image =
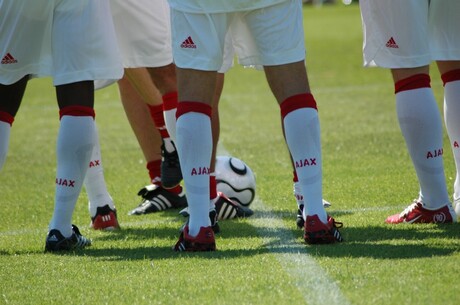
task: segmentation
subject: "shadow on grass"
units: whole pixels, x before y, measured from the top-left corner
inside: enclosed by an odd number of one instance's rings
[[[86,249],[81,255],[103,258],[107,260],[120,260],[165,259],[189,257],[195,257],[211,259],[224,259],[245,256],[252,256],[270,252],[283,254],[303,253],[319,257],[349,257],[354,258],[365,257],[379,259],[408,259],[441,256],[448,256],[459,251],[459,224],[403,226],[377,226],[357,228],[345,228],[341,229],[347,242],[330,245],[308,245],[304,244],[301,230],[293,230],[285,228],[277,229],[265,228],[271,232],[264,236],[259,236],[252,226],[246,223],[228,223],[227,227],[217,238],[218,251],[211,253],[176,253],[169,247],[143,247],[124,249]],[[254,236],[267,238],[267,242],[255,249],[245,249],[243,244],[240,249],[231,249],[219,248],[219,238],[230,238],[235,239],[256,237]],[[160,238],[169,239],[173,236],[178,236],[176,229],[153,229],[154,233],[152,240]],[[148,232],[141,230],[133,230],[129,229],[119,237],[130,236],[134,239]],[[283,236],[291,236],[295,238],[284,239]]]
[[[250,221],[228,220],[219,222],[222,231],[216,237],[218,250],[214,252],[184,253],[173,252],[172,247],[179,235],[178,229],[184,219],[171,217],[169,221],[149,224],[145,227],[122,227],[121,231],[103,232],[96,232],[89,234],[95,246],[103,244],[105,248],[89,247],[79,251],[58,253],[61,255],[70,255],[94,257],[109,261],[132,260],[181,259],[187,257],[194,257],[212,259],[224,259],[245,256],[252,256],[267,253],[291,254],[304,253],[314,257],[366,258],[387,259],[408,259],[441,256],[448,256],[459,251],[460,237],[460,224],[422,224],[410,225],[406,224],[394,225],[383,224],[379,225],[345,227],[340,230],[346,242],[328,245],[306,245],[303,240],[303,231],[296,228],[293,217],[286,217],[286,213],[280,212],[272,212],[268,213],[260,212],[253,216],[258,221],[262,220],[262,225],[254,226]],[[0,249],[0,255],[5,256],[40,254],[44,253],[42,249],[35,251],[5,249]],[[272,227],[270,220],[273,216],[277,219],[283,218],[293,226]],[[253,239],[263,239],[261,244],[251,248],[247,247],[244,240]],[[231,249],[224,249],[231,242]]]
[[[408,224],[372,226],[350,228],[344,227],[341,231],[346,241],[343,243],[330,246],[309,246],[308,252],[314,256],[337,257],[366,257],[380,259],[408,259],[441,256],[448,256],[460,250],[460,223],[453,224],[422,224],[412,225]]]
[[[269,251],[263,248],[257,249],[241,249],[223,250],[218,247],[218,251],[212,252],[176,252],[172,250],[172,247],[143,247],[124,249],[115,248],[109,249],[86,249],[80,253],[76,252],[72,255],[79,255],[91,257],[99,257],[104,260],[108,261],[151,260],[178,259],[188,258],[187,257],[213,260],[214,259],[227,259],[240,257],[260,255]]]
[[[222,232],[216,235],[216,240],[218,251],[214,252],[198,252],[194,253],[176,252],[172,250],[172,247],[178,239],[180,233],[179,229],[183,222],[182,216],[178,222],[173,217],[169,222],[152,223],[154,226],[149,225],[143,228],[135,227],[128,227],[113,231],[101,231],[89,233],[81,231],[83,235],[92,239],[93,246],[87,247],[80,250],[49,253],[46,255],[73,256],[83,256],[97,258],[107,261],[172,259],[180,259],[186,257],[192,257],[212,259],[224,259],[246,256],[252,256],[269,252],[269,250],[263,247],[248,249],[240,248],[236,249],[226,250],[219,248],[219,243],[221,239],[231,238],[236,240],[244,238],[250,239],[260,237],[252,226],[245,222],[234,220],[228,220],[219,222]],[[37,255],[41,255],[44,253],[44,239],[43,244],[39,243],[43,248],[30,250],[12,249],[0,249],[0,256]],[[106,248],[100,248],[103,243]],[[163,246],[166,242],[170,246]],[[244,247],[243,243],[240,247]]]

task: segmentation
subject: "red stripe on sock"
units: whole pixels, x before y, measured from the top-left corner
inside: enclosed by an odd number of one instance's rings
[[[456,69],[445,73],[441,75],[441,77],[443,81],[443,84],[445,87],[446,83],[460,80],[460,69]]]
[[[148,169],[150,178],[152,182],[155,178],[160,177],[161,177],[161,160],[155,160],[147,163],[146,168]]]
[[[395,83],[395,94],[399,92],[417,89],[422,88],[430,88],[430,76],[427,74],[417,74],[410,77],[401,80]]]
[[[217,187],[216,178],[215,174],[213,174],[209,176],[210,178],[210,198],[211,200],[217,197]]]
[[[178,104],[176,114],[176,119],[180,117],[182,115],[189,112],[195,112],[204,114],[210,117],[211,117],[212,110],[211,106],[204,103],[198,102],[193,102],[183,101],[179,103]]]
[[[6,123],[10,124],[11,127],[14,121],[14,117],[10,114],[6,112],[0,111],[0,121],[2,121]]]
[[[159,105],[148,105],[148,106],[150,113],[151,116],[156,126],[156,127],[160,127],[164,126],[165,121],[164,123],[163,109],[163,105],[161,104]]]
[[[294,169],[293,174],[293,182],[298,182],[298,177],[296,172]]]
[[[166,128],[165,123],[163,111],[163,105],[148,105],[149,110],[152,118],[157,129],[160,133],[162,138],[169,138],[169,134]]]
[[[62,117],[66,115],[73,116],[90,116],[94,118],[95,118],[95,112],[93,108],[92,107],[82,106],[67,106],[60,109],[59,114],[61,120],[63,118]]]
[[[180,185],[178,185],[172,188],[167,189],[167,191],[175,194],[180,194],[182,191],[182,186]]]
[[[312,108],[317,110],[317,107],[316,102],[312,94],[308,93],[303,93],[305,94],[300,94],[292,96],[284,100],[280,105],[282,118],[284,119],[285,116],[291,112],[298,109],[305,108]]]
[[[175,92],[171,92],[166,94],[162,96],[163,104],[163,110],[166,111],[171,110],[177,108],[178,102],[178,94],[176,90]]]

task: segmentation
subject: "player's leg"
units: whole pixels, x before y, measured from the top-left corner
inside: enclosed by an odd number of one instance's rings
[[[164,142],[162,146],[163,158],[161,171],[163,187],[168,188],[174,188],[179,184],[182,178],[178,159],[173,140],[175,133],[175,110],[177,106],[177,92],[175,74],[175,67],[173,63],[171,47],[171,36],[169,6],[166,0],[154,0],[122,1],[118,0],[110,4],[113,18],[117,33],[119,45],[122,53],[126,74],[141,96],[149,106],[149,110],[155,123],[161,134]]]
[[[177,92],[175,72],[175,67],[173,63],[171,45],[171,34],[169,6],[166,0],[142,0],[132,1],[114,0],[111,4],[111,10],[125,67],[133,68],[138,67],[148,67],[149,71],[156,86],[160,90],[164,103],[164,107],[171,107],[165,111],[166,126],[171,137],[174,138],[175,114],[175,110],[177,106]]]
[[[26,88],[29,77],[27,75],[15,83],[10,85],[6,85],[0,84],[0,172],[6,159],[9,144],[10,132],[14,119],[19,108]]]
[[[395,38],[392,36],[395,43],[392,48],[385,48],[389,51],[385,58],[392,73],[395,86],[395,92],[397,112],[399,123],[420,184],[420,194],[418,200],[399,215],[394,215],[387,218],[387,223],[412,222],[450,222],[455,221],[455,214],[452,209],[447,191],[443,161],[443,148],[442,121],[430,83],[429,66],[431,59],[439,56],[437,48],[438,44],[436,36],[431,33],[432,28],[430,19],[435,12],[432,8],[439,3],[428,4],[411,1],[404,4],[411,7],[407,10],[400,11],[400,6],[389,6],[386,11],[391,10],[396,21],[389,28],[395,31],[402,23],[406,24],[406,29]],[[443,13],[442,19],[448,20]],[[409,53],[411,57],[407,58]]]
[[[53,81],[56,88],[57,99],[60,111],[60,124],[57,142],[57,164],[55,202],[54,212],[49,225],[50,230],[47,236],[45,250],[50,251],[69,250],[89,246],[92,242],[81,235],[78,228],[72,224],[72,216],[76,202],[80,193],[88,167],[95,142],[94,103],[94,79],[119,79],[123,72],[115,34],[110,14],[110,6],[107,0],[100,1],[64,2],[56,3],[53,12],[52,44],[53,66]],[[86,35],[73,35],[76,31]]]
[[[177,187],[182,179],[182,175],[175,145],[171,138],[166,126],[161,92],[165,90],[176,90],[174,66],[169,64],[167,67],[157,68],[135,68],[125,69],[127,77],[147,104],[152,119],[162,138],[161,150],[162,156],[161,171],[162,185],[166,188],[173,188]],[[177,98],[177,91],[168,92],[167,99],[168,103],[175,95]],[[157,82],[152,82],[152,75],[155,75]],[[157,83],[162,86],[161,89],[155,84]]]
[[[364,33],[364,61],[367,66],[374,64],[382,67],[391,69],[394,82],[397,113],[400,128],[403,135],[416,172],[420,187],[419,198],[401,213],[390,216],[386,219],[386,223],[415,222],[451,222],[452,218],[449,209],[450,205],[444,173],[442,147],[442,120],[430,85],[429,66],[432,59],[431,48],[428,38],[428,20],[430,3],[413,0],[405,1],[372,1],[364,0],[360,3]],[[392,16],[392,21],[388,22],[388,16]],[[399,30],[404,27],[404,31]]]
[[[175,141],[176,127],[176,113],[178,100],[177,89],[177,82],[174,63],[169,65],[157,67],[150,67],[148,70],[151,77],[154,83],[160,92],[163,101],[164,117],[164,121],[166,125],[167,130],[173,142]]]
[[[327,214],[322,204],[322,162],[321,153],[319,120],[316,103],[309,89],[303,60],[302,62],[281,66],[265,66],[268,82],[281,108],[281,113],[286,142],[290,151],[300,187],[304,195],[304,218],[315,215],[324,223],[327,223]]]
[[[212,151],[211,106],[216,80],[216,72],[187,69],[178,68],[178,73],[179,103],[177,111],[176,133],[178,148],[187,196],[189,215],[189,236],[196,236],[201,227],[210,227],[208,203],[210,197],[209,192],[210,166]]]
[[[123,102],[124,107],[129,107],[128,103],[133,99],[133,107],[134,115],[140,115],[135,111],[136,107],[140,107],[142,106],[135,103],[141,99],[142,99],[145,105],[143,110],[150,114],[150,123],[147,123],[151,126],[153,125],[161,137],[160,139],[166,139],[168,143],[171,143],[169,134],[167,130],[164,122],[162,100],[160,92],[152,81],[147,68],[130,68],[125,70],[125,78],[128,78],[130,84],[120,83],[119,88],[120,92],[125,98]],[[141,133],[142,125],[135,129],[136,134]],[[130,123],[134,128],[135,118],[130,119]],[[132,91],[131,87],[135,89],[136,93]],[[131,107],[126,109],[131,111]],[[141,138],[145,138],[141,134]]]
[[[298,178],[295,168],[295,165],[292,159],[292,157],[290,154],[290,159],[293,170],[293,179],[292,177],[293,185],[293,193],[297,206],[296,224],[299,229],[303,229],[304,227],[305,222],[304,217],[304,198],[303,194]],[[331,203],[326,200],[322,200],[323,205],[325,208],[330,207]],[[285,139],[285,134],[284,125],[282,121],[281,123],[283,134],[283,135]]]
[[[418,200],[426,208],[432,210],[437,210],[450,203],[445,180],[443,161],[443,150],[442,119],[430,84],[429,67],[426,66],[417,68],[392,69],[392,73],[395,85],[395,93],[397,114],[400,128],[403,135],[419,181],[420,187],[420,196]],[[402,217],[398,216],[388,218],[387,222],[391,223],[403,221],[412,221],[411,217]]]
[[[456,169],[456,178],[454,184],[454,190],[453,197],[454,203],[454,208],[458,217],[460,217],[460,122],[458,119],[460,115],[460,61],[438,61],[438,66],[444,85],[444,116],[446,127],[454,157]]]
[[[146,160],[151,184],[141,189],[137,194],[143,198],[136,208],[129,212],[130,215],[141,215],[164,210],[170,208],[178,208],[186,206],[186,200],[185,195],[180,185],[176,187],[166,190],[162,185],[161,180],[161,151],[162,139],[159,132],[152,119],[146,100],[154,101],[161,106],[161,97],[152,82],[146,70],[142,68],[145,73],[130,81],[126,75],[118,82],[121,100],[129,122],[137,139]],[[139,92],[143,92],[144,99]],[[135,69],[140,71],[142,69]]]
[[[235,202],[222,193],[217,191],[217,184],[215,171],[217,147],[219,140],[220,130],[219,105],[220,98],[223,90],[224,82],[224,73],[218,72],[216,80],[216,86],[212,103],[211,127],[212,129],[212,139],[213,145],[210,166],[210,190],[209,215],[214,233],[220,232],[220,228],[217,220],[222,220],[231,219],[239,217],[249,217],[253,215],[253,211],[249,208],[241,205],[237,202]],[[188,217],[188,208],[181,211],[181,214]]]
[[[301,3],[293,1],[289,1],[258,11],[252,12],[244,17],[248,25],[260,52],[260,59],[264,69],[268,83],[280,107],[286,143],[290,152],[304,197],[305,229],[304,240],[309,243],[329,243],[343,240],[336,228],[336,223],[333,218],[328,216],[322,203],[322,164],[319,120],[316,102],[310,91],[305,64],[305,51]],[[285,35],[288,31],[289,35]]]
[[[446,1],[432,1],[430,6],[429,23],[430,27],[429,36],[430,46],[433,59],[437,61],[437,65],[444,85],[444,118],[456,166],[456,175],[453,198],[456,213],[460,217],[460,124],[458,118],[460,114],[460,34],[457,30],[460,25],[460,19],[453,17],[460,14],[460,1],[448,0]]]
[[[316,102],[309,90],[304,61],[282,66],[266,66],[265,70],[269,84],[280,105],[282,121],[285,133],[285,138],[298,179],[298,185],[302,191],[304,204],[303,212],[304,228],[304,238],[307,243],[331,243],[343,240],[338,230],[341,225],[326,213],[322,198],[322,162],[320,136],[320,128]],[[297,84],[293,83],[294,79],[299,80]],[[284,85],[285,80],[289,82]]]
[[[57,163],[55,197],[55,205],[53,215],[49,225],[50,232],[47,240],[52,241],[53,237],[58,238],[56,230],[65,238],[69,238],[75,233],[72,223],[72,215],[79,195],[82,187],[94,145],[94,137],[95,133],[93,101],[94,101],[94,90],[92,81],[84,81],[74,83],[55,86],[60,110],[60,124],[57,142]],[[48,242],[47,249],[53,251],[51,247],[48,249]]]
[[[107,189],[104,174],[97,126],[95,124],[95,130],[94,137],[95,141],[84,182],[84,186],[89,200],[88,204],[91,220],[91,228],[98,230],[112,230],[120,228],[118,221],[114,202]]]
[[[161,153],[160,149],[161,143],[161,137],[159,132],[155,126],[149,111],[148,106],[126,75],[122,79],[118,81],[118,85],[121,101],[127,118],[140,146],[145,159],[147,162],[147,168],[150,168],[149,164],[152,163],[151,168],[155,167],[154,164],[157,164],[157,170],[149,170],[149,174],[151,183],[160,182],[160,173]],[[152,94],[155,96],[158,92],[153,90]],[[147,88],[151,87],[148,83]],[[158,93],[158,98],[160,98]]]
[[[210,194],[209,187],[211,154],[212,156],[211,104],[215,86],[216,72],[178,68],[179,103],[177,108],[176,139],[187,197],[189,218],[178,241],[174,247],[175,251],[210,251],[215,250],[215,241],[209,216],[209,202]]]
[[[219,34],[213,35],[216,31],[203,31],[203,28],[215,27],[214,22],[218,23],[224,15],[210,17],[204,14],[197,14],[189,15],[171,10],[172,30],[173,54],[177,68],[177,84],[179,95],[179,102],[176,115],[176,140],[187,196],[189,217],[188,222],[174,247],[175,251],[208,251],[215,250],[215,240],[209,216],[209,197],[210,166],[212,151],[212,131],[211,127],[212,105],[216,84],[216,73],[222,64],[221,43],[219,39]],[[192,48],[179,48],[183,41]],[[196,57],[196,51],[203,52],[201,56]],[[206,60],[199,60],[199,58],[206,58]]]

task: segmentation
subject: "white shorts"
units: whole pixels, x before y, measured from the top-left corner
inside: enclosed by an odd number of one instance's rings
[[[172,63],[171,35],[170,16],[169,6],[166,0],[111,0],[111,8],[115,27],[120,49],[122,54],[124,68],[153,67],[160,67],[168,65]]]
[[[234,63],[235,52],[234,48],[232,44],[232,38],[229,32],[228,32],[225,38],[224,45],[223,58],[223,62],[220,68],[217,72],[220,73],[226,73],[229,69],[233,67]]]
[[[364,66],[371,66],[376,65],[386,68],[410,68],[424,66],[435,60],[460,60],[460,0],[431,0],[430,4],[428,0],[360,0],[360,5],[363,25],[364,41],[363,46]]]
[[[0,0],[0,54],[1,58],[0,69],[0,84],[12,84],[28,74],[33,77],[52,76],[54,81],[54,85],[61,85],[85,80],[106,79],[120,79],[123,73],[122,66],[110,13],[109,0],[94,0],[65,1],[61,0]]]
[[[302,17],[302,1],[292,0],[265,8],[245,12],[202,14],[187,13],[171,10],[172,26],[173,56],[177,67],[209,71],[217,71],[223,66],[224,58],[225,41],[228,33],[230,33],[234,50],[240,64],[247,66],[272,66],[301,61],[305,59],[305,50]]]

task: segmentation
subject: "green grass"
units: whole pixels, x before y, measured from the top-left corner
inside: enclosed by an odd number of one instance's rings
[[[72,219],[94,243],[83,251],[59,255],[43,253],[47,226],[53,211],[55,162],[55,143],[58,127],[58,112],[53,89],[49,79],[31,81],[20,111],[13,126],[8,157],[0,178],[0,304],[301,304],[454,304],[458,304],[460,244],[459,225],[386,225],[382,222],[387,215],[399,212],[417,195],[418,186],[396,119],[392,81],[387,70],[362,68],[360,19],[358,6],[305,7],[307,62],[312,89],[319,106],[322,130],[324,197],[333,203],[329,211],[338,221],[344,222],[343,234],[347,241],[343,245],[307,246],[303,244],[301,231],[296,229],[294,219],[296,206],[292,194],[291,168],[280,128],[279,110],[261,72],[235,67],[227,75],[221,103],[221,144],[227,151],[248,163],[256,174],[258,201],[254,203],[255,215],[250,219],[221,222],[222,233],[217,236],[218,251],[214,253],[180,254],[171,251],[183,218],[173,211],[138,217],[128,216],[127,212],[139,202],[137,190],[149,182],[144,160],[126,118],[114,86],[97,93],[96,110],[106,179],[109,190],[116,203],[122,228],[120,232],[97,232],[90,230],[86,194],[82,192]],[[450,194],[455,176],[455,169],[446,137],[445,142],[446,175]],[[338,286],[341,303],[320,298],[329,292],[320,287]],[[442,101],[442,86],[435,72],[432,83],[437,99]],[[322,284],[317,278],[320,273],[326,276],[326,282]]]

